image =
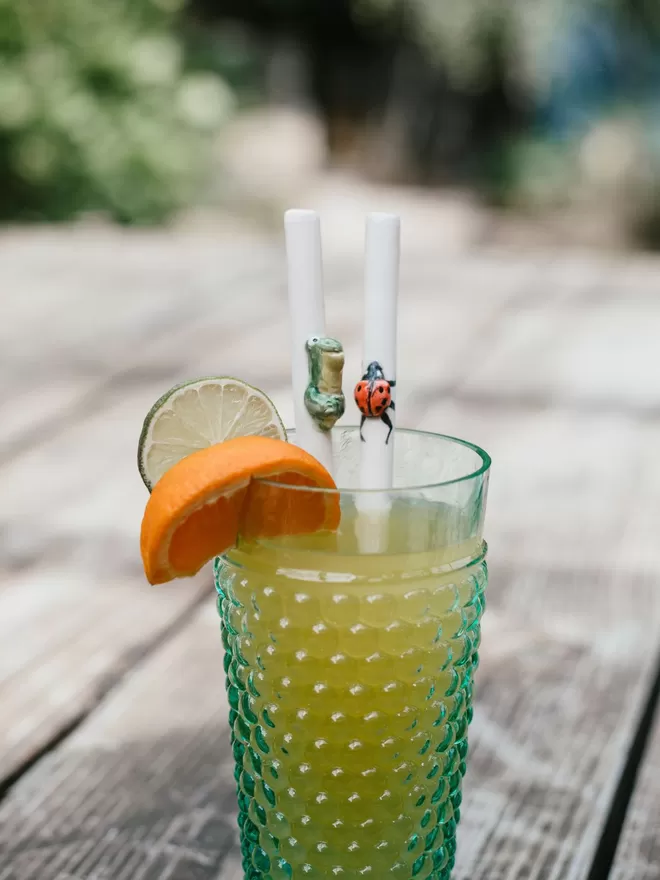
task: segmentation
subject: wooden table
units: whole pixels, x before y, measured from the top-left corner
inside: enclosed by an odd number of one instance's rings
[[[155,589],[145,585],[136,547],[145,494],[133,460],[142,417],[161,392],[180,378],[229,371],[264,386],[289,421],[286,300],[281,245],[253,233],[232,231],[135,233],[90,229],[5,233],[0,240],[0,727],[0,880],[239,880],[219,630],[208,571],[193,581]],[[660,495],[660,263],[652,259],[543,253],[520,255],[493,250],[451,255],[408,248],[403,256],[399,423],[466,436],[488,448],[494,459],[488,520],[491,582],[455,880],[655,880],[660,877],[660,719],[655,715],[660,667],[660,576],[657,571]],[[328,259],[328,326],[347,344],[347,379],[358,373],[360,257],[348,252]]]

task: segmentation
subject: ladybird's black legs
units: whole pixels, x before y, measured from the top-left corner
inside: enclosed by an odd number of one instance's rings
[[[382,413],[381,419],[386,425],[389,429],[388,434],[386,440],[386,445],[387,445],[393,430],[393,426],[392,422],[387,413],[387,411]]]
[[[388,407],[388,409],[390,409],[393,411],[395,411],[395,402],[393,401],[391,401]]]
[[[363,426],[366,420],[366,416],[363,414],[361,417],[360,428],[359,430],[360,434],[360,438],[362,442],[366,442],[363,436],[362,432]]]

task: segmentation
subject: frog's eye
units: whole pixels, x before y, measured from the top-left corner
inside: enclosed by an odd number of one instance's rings
[[[317,336],[314,336],[309,339],[310,344],[317,344],[320,340],[321,339]]]

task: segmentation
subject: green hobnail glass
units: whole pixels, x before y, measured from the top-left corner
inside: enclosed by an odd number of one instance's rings
[[[402,430],[396,431],[394,489],[383,494],[358,490],[360,445],[357,429],[335,429],[333,439],[342,518],[337,533],[264,540],[239,540],[237,547],[215,562],[216,583],[222,626],[244,875],[246,880],[400,878],[448,880],[453,868],[472,705],[487,574],[483,528],[490,458],[475,446],[446,436]],[[293,506],[306,489],[274,483],[268,489]]]

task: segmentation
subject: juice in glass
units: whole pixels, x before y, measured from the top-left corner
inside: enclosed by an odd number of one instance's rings
[[[487,574],[482,533],[489,464],[488,456],[476,447],[438,435],[397,431],[394,488],[382,501],[389,511],[384,525],[381,518],[377,553],[364,545],[364,494],[353,488],[360,449],[357,431],[336,430],[335,444],[339,487],[342,520],[336,533],[263,540],[240,540],[237,547],[215,562],[224,645],[244,872],[247,880],[279,880],[283,878],[449,878],[454,860],[473,691]],[[272,486],[277,493],[310,491],[298,487]]]

